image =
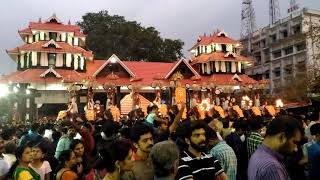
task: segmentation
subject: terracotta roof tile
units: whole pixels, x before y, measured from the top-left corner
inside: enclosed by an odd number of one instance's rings
[[[20,33],[18,34],[31,34],[32,32],[30,28],[29,27],[22,30],[17,31]]]
[[[65,42],[55,42],[62,48],[51,48],[43,47],[43,45],[50,41],[41,41],[37,42],[29,44],[25,44],[16,48],[6,51],[9,53],[17,53],[20,51],[36,51],[43,52],[62,53],[80,53],[84,55],[86,57],[92,57],[93,55],[91,51],[87,51],[80,47],[76,46],[72,46],[69,44]]]
[[[155,62],[147,62],[127,61],[123,61],[124,64],[130,69],[131,69],[136,76],[142,78],[142,80],[143,84],[150,85],[154,81],[158,79],[156,78],[163,77],[174,67],[175,63],[171,63]]]
[[[7,81],[11,81],[17,83],[23,83],[38,82],[42,83],[49,82],[60,82],[63,80],[67,80],[70,82],[81,82],[85,77],[85,73],[79,73],[73,70],[55,69],[54,70],[59,74],[63,77],[62,78],[48,77],[43,78],[43,77],[39,76],[47,70],[48,69],[26,69],[28,70],[21,71],[17,71],[13,73],[6,76]]]
[[[44,22],[46,23],[40,22],[30,22],[28,27],[24,29],[20,30],[19,31],[20,34],[23,33],[29,34],[33,32],[30,30],[48,30],[55,31],[70,32],[74,32],[74,35],[77,37],[86,37],[86,35],[85,35],[80,31],[80,27],[76,25],[67,25],[60,23],[52,23]]]
[[[80,37],[86,37],[86,35],[79,31],[75,31],[75,35],[73,36]]]
[[[35,30],[47,30],[58,31],[62,31],[71,32],[80,31],[80,27],[76,25],[66,25],[59,23],[44,23],[34,22],[30,22],[29,24],[29,28]]]
[[[225,57],[226,53],[220,52],[211,52],[213,53],[206,54],[202,54],[199,56],[193,57],[191,63],[193,65],[198,63],[202,63],[212,61],[236,61],[253,62],[250,58],[244,57],[246,56],[236,55],[235,57],[231,56]]]
[[[231,38],[230,38],[227,36],[218,36],[218,33],[215,33],[215,34],[208,36],[199,36],[198,42],[191,48],[189,49],[191,50],[195,48],[200,45],[208,45],[212,43],[217,43],[221,44],[219,43],[228,44],[236,44],[240,42],[235,40]]]
[[[233,79],[234,74],[215,74],[211,76],[202,76],[200,81],[198,82],[207,83],[213,83],[219,85],[224,85],[224,84],[228,85],[232,85],[249,84],[254,84],[259,82],[255,80],[244,74],[238,75],[241,79],[241,81],[236,81],[238,80]]]

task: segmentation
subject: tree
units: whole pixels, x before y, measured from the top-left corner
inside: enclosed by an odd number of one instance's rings
[[[116,54],[119,58],[127,60],[134,60],[157,61],[171,62],[183,57],[182,50],[184,43],[179,39],[175,40],[169,39],[164,39],[160,37],[160,33],[153,27],[143,27],[135,21],[127,21],[123,16],[113,15],[114,16],[109,15],[107,11],[101,11],[97,13],[87,13],[82,17],[82,21],[77,23],[86,35],[87,33],[86,47],[94,52],[96,59],[105,59],[109,57],[113,54]]]

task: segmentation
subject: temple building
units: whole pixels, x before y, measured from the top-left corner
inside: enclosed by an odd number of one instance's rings
[[[78,25],[64,24],[54,15],[44,21],[30,22],[28,28],[18,31],[25,44],[7,51],[8,55],[17,63],[17,71],[3,77],[0,82],[9,86],[12,106],[14,111],[18,112],[16,119],[29,120],[50,114],[54,114],[63,109],[72,97],[76,97],[80,113],[83,112],[83,107],[88,104],[90,97],[93,103],[98,101],[106,108],[113,105],[118,107],[122,114],[126,114],[133,109],[141,107],[146,112],[146,107],[150,102],[162,104],[177,104],[184,102],[191,107],[207,98],[210,104],[220,104],[219,96],[226,98],[237,90],[246,92],[253,89],[260,89],[264,88],[265,81],[258,82],[244,74],[244,67],[253,62],[250,59],[239,54],[242,46],[238,41],[231,39],[224,31],[217,31],[210,35],[199,36],[195,44],[190,50],[193,56],[190,60],[181,59],[171,63],[158,62],[130,61],[123,60],[114,55],[104,60],[98,60],[94,58],[93,52],[86,50],[85,45],[86,36],[82,33]],[[185,95],[178,98],[180,92],[184,91]]]

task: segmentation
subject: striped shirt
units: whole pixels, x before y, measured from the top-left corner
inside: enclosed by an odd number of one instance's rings
[[[179,164],[178,171],[176,176],[176,180],[182,180],[192,178],[195,180],[201,180],[212,179],[212,178],[217,176],[224,172],[224,171],[220,165],[218,160],[213,157],[212,155],[203,153],[201,157],[196,157],[191,153],[187,151],[183,151],[181,155],[180,163]]]
[[[224,141],[221,141],[215,145],[211,150],[210,152],[221,164],[221,165],[229,179],[230,180],[236,180],[237,170],[237,159],[235,154],[232,148]]]
[[[255,132],[251,132],[250,136],[247,139],[247,147],[248,159],[250,159],[251,155],[252,155],[259,145],[261,145],[264,139],[260,134]]]
[[[279,153],[273,150],[262,144],[257,149],[253,154],[250,159],[248,169],[248,180],[290,180],[290,177],[284,166],[283,161],[283,156]]]

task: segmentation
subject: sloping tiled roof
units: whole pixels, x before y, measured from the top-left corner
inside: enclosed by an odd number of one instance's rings
[[[96,77],[96,81],[100,84],[109,83],[113,83],[116,85],[126,86],[134,83],[145,86],[151,86],[153,82],[161,82],[163,86],[169,85],[169,80],[164,78],[172,69],[177,63],[150,62],[126,61],[120,61],[135,74],[135,77],[119,77],[111,79],[106,77]],[[79,72],[73,70],[53,69],[63,78],[46,77],[45,79],[39,76],[44,73],[47,69],[30,69],[23,71],[19,71],[15,72],[10,75],[3,77],[8,81],[25,83],[30,82],[55,82],[59,81],[68,82],[79,82],[90,77],[94,78],[93,76],[95,72],[103,66],[106,62],[106,60],[96,60],[92,61],[86,61],[86,67],[87,71],[79,73]],[[201,84],[206,84],[211,83],[219,85],[236,85],[255,84],[259,82],[243,74],[238,75],[240,80],[236,79],[234,74],[215,74],[211,76],[201,76],[198,78],[193,78],[181,80],[183,84],[194,84],[192,83]]]
[[[205,36],[199,36],[199,37],[196,44],[191,48],[189,49],[191,50],[195,48],[200,45],[208,45],[212,43],[225,44],[236,44],[240,42],[238,41],[237,41],[225,35],[226,36],[219,36],[219,33],[214,33],[213,35]]]
[[[245,84],[253,84],[257,83],[257,81],[244,74],[237,75],[240,77],[241,81],[239,81],[233,78],[234,76],[234,74],[213,74],[215,75],[204,77],[203,75],[201,81],[204,82],[208,82],[220,85],[226,84],[228,85]]]
[[[29,28],[36,30],[46,30],[61,31],[72,32],[77,31],[79,30],[80,32],[80,27],[76,25],[65,25],[61,23],[50,23],[34,22],[30,22],[29,24]]]
[[[29,27],[22,30],[19,30],[18,33],[21,34],[31,34],[32,32],[30,28]]]
[[[143,83],[151,85],[151,83],[155,80],[164,79],[166,74],[172,69],[175,63],[152,62],[145,62],[139,61],[141,62],[135,61],[123,61],[124,64],[135,73],[137,77],[142,78]]]
[[[202,54],[198,56],[192,58],[191,64],[193,65],[199,63],[203,63],[213,61],[233,61],[254,62],[251,59],[244,56],[239,55],[231,56],[227,56],[226,58],[226,53],[222,52],[211,52],[213,53],[206,54]]]
[[[48,70],[46,69],[26,69],[28,70],[21,71],[17,71],[13,73],[6,76],[5,77],[6,80],[10,82],[11,81],[15,83],[33,83],[58,82],[63,82],[61,81],[68,82],[80,82],[85,78],[86,74],[84,73],[79,73],[74,70],[54,69],[60,76],[61,74],[61,78],[55,77],[41,77],[42,74]]]
[[[85,37],[85,35],[80,31],[80,27],[76,25],[66,25],[61,23],[39,22],[30,22],[28,27],[24,29],[18,31],[21,35],[21,33],[25,33],[29,34],[32,33],[31,30],[42,30],[55,31],[70,32],[74,32],[74,35],[77,37]]]
[[[61,53],[78,53],[82,54],[86,57],[93,57],[93,55],[91,51],[86,51],[86,50],[82,48],[77,46],[73,46],[65,42],[54,42],[57,44],[62,48],[52,48],[44,47],[42,46],[49,42],[50,41],[38,41],[40,42],[36,42],[29,44],[25,44],[16,48],[6,51],[9,53],[18,53],[21,51],[35,51],[42,52]]]

